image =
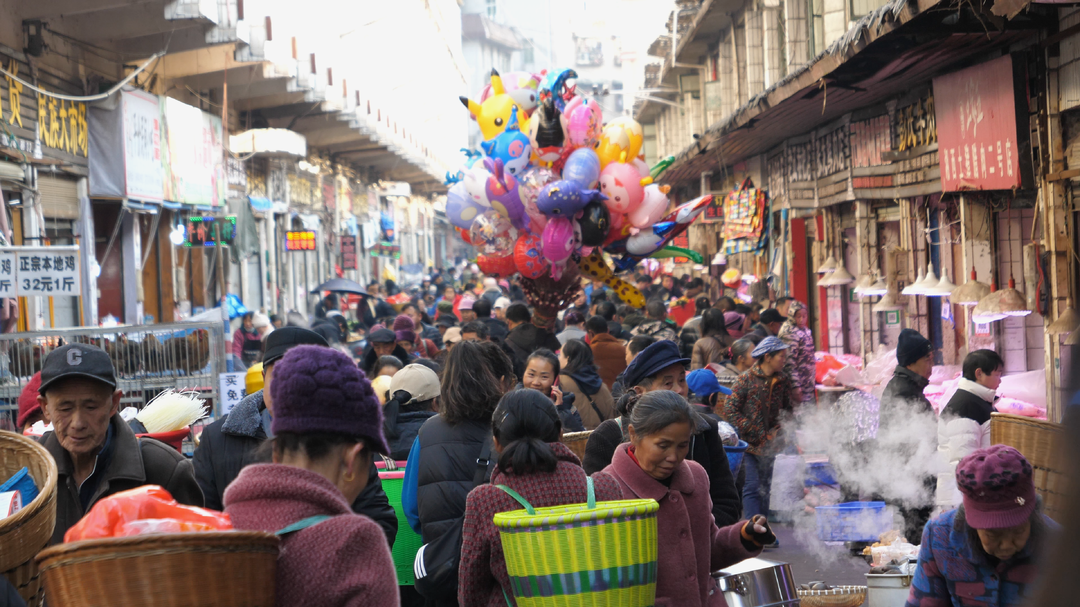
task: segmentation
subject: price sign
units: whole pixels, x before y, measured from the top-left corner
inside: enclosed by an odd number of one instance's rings
[[[77,245],[62,247],[14,247],[0,248],[0,296],[79,296],[80,290],[79,255]]]
[[[342,258],[342,265],[343,269],[358,269],[356,250],[356,237],[349,235],[343,235],[340,239],[341,252]]]
[[[225,415],[229,413],[233,407],[243,399],[246,395],[245,372],[235,372],[233,373],[223,373],[219,374],[220,388],[219,392],[221,405],[221,415]]]
[[[316,246],[316,235],[314,231],[286,231],[285,251],[302,251],[315,250]]]
[[[0,297],[8,298],[17,296],[16,256],[14,252],[9,250],[0,252]]]

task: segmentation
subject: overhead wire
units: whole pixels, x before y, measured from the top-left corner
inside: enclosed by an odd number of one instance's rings
[[[50,92],[26,81],[0,67],[0,73],[30,89],[44,96],[67,101],[78,102],[91,102],[109,98],[150,66],[152,62],[159,60],[166,52],[162,51],[153,55],[134,71],[106,92],[88,96],[76,96]]]

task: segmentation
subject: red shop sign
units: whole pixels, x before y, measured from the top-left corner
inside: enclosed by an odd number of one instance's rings
[[[1027,137],[1019,140],[1017,112],[1023,105],[1017,103],[1017,89],[1012,56],[1007,56],[934,79],[933,84],[940,170],[943,191],[982,190],[1008,190],[1021,186],[1021,155],[1026,155]],[[1022,77],[1019,81],[1022,93],[1023,82]]]

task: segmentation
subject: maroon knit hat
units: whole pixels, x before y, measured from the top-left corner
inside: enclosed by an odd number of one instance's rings
[[[416,339],[414,322],[409,316],[402,314],[397,316],[393,324],[393,329],[397,341],[401,341],[414,342]]]
[[[23,427],[29,417],[36,412],[42,411],[37,399],[41,383],[41,373],[37,372],[32,377],[20,394],[18,401],[17,428]]]
[[[1029,519],[1036,506],[1036,494],[1032,474],[1033,468],[1019,451],[1006,445],[994,445],[987,448],[974,451],[959,462],[956,471],[956,480],[963,497],[966,521],[972,529],[999,529],[1017,526]]]
[[[317,346],[298,346],[289,350],[274,366],[273,380],[270,388],[274,405],[272,428],[273,433],[290,432],[299,434],[318,433],[340,434],[366,439],[374,450],[384,454],[390,454],[383,432],[383,418],[381,406],[368,380],[348,355],[335,349]]]

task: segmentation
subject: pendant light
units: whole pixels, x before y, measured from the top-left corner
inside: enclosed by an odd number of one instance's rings
[[[837,267],[837,263],[833,255],[831,253],[826,260],[815,272],[819,274],[824,274],[834,272]]]
[[[1028,316],[1032,311],[1028,308],[1026,299],[1023,293],[1016,289],[1015,283],[1010,262],[1010,277],[1008,283],[1008,287],[999,291],[994,290],[991,294],[981,300],[973,313],[973,321],[977,312],[984,317],[999,317],[997,320],[1012,316]],[[1009,221],[1009,238],[1011,239],[1012,222]]]
[[[880,296],[888,293],[888,285],[882,277],[878,276],[876,281],[871,286],[864,289],[859,295],[865,297],[874,296]]]
[[[845,268],[841,266],[824,279],[817,284],[820,286],[826,286],[826,287],[847,285],[852,283],[855,279]]]
[[[910,284],[905,287],[900,293],[902,295],[914,295],[918,294],[918,286],[925,278],[921,268],[920,268],[918,272],[916,280]]]
[[[1080,318],[1075,311],[1072,304],[1072,299],[1070,295],[1067,301],[1067,307],[1061,312],[1056,320],[1048,325],[1046,331],[1050,335],[1057,335],[1074,334],[1080,323]]]
[[[853,292],[857,295],[862,295],[864,290],[872,286],[872,278],[870,274],[863,274],[858,280],[855,287],[853,288]]]
[[[897,302],[893,292],[886,292],[882,299],[871,308],[873,312],[885,312],[902,310],[905,306]]]
[[[941,297],[950,295],[957,287],[948,278],[947,269],[943,268],[941,280],[933,287],[927,289],[924,295],[931,297]]]
[[[928,262],[926,274],[922,282],[917,283],[918,294],[924,294],[931,289],[937,286],[939,279],[935,272],[934,273],[932,262]]]
[[[951,302],[957,304],[967,306],[975,306],[981,300],[990,294],[991,290],[990,286],[977,280],[976,275],[976,270],[972,268],[969,280],[955,290],[950,297]]]

